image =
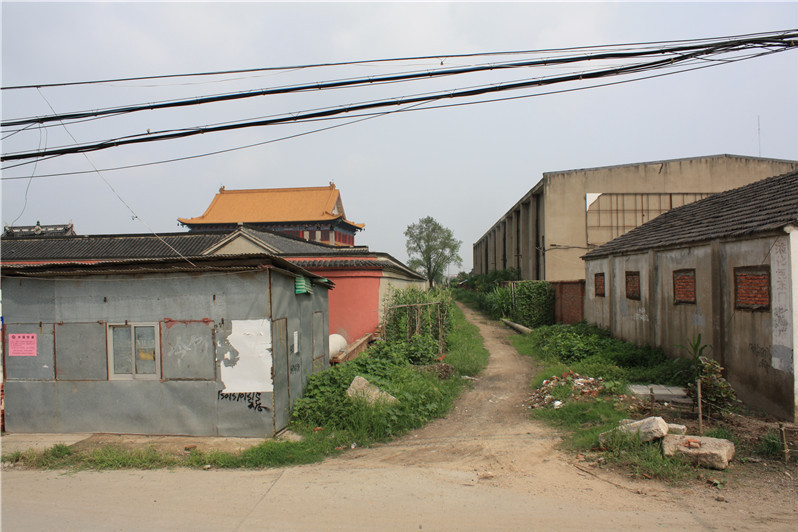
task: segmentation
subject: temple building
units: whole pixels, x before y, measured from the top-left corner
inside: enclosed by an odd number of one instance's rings
[[[339,190],[331,183],[325,187],[228,190],[220,189],[203,215],[193,218],[178,218],[179,222],[191,231],[230,231],[243,224],[253,229],[275,232],[309,241],[339,246],[355,246],[355,233],[364,229],[365,225],[347,221]]]

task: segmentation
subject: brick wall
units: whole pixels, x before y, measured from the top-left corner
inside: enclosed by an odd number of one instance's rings
[[[584,320],[584,314],[583,307],[585,292],[585,280],[577,281],[556,281],[551,283],[555,293],[555,322],[559,323],[572,324]]]
[[[674,298],[674,303],[696,303],[696,294],[695,273],[694,269],[677,270],[673,272]]]
[[[755,267],[745,267],[741,268],[735,268],[734,272],[735,286],[735,307],[739,309],[764,310],[768,309],[770,305],[770,281],[769,268]]]

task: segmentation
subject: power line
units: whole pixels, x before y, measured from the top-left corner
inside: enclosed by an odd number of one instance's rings
[[[314,68],[397,62],[427,60],[435,60],[510,55],[525,55],[539,53],[550,53],[569,52],[581,50],[596,50],[680,43],[693,43],[708,42],[720,39],[734,39],[764,37],[783,35],[791,29],[782,31],[754,33],[712,38],[691,39],[664,41],[655,41],[621,44],[613,44],[529,50],[501,51],[459,54],[442,54],[349,61],[343,62],[333,62],[274,67],[268,67],[175,74],[142,76],[68,82],[29,84],[0,87],[0,90],[11,90],[75,86],[95,84],[120,83],[124,82],[187,77],[199,77],[274,71],[310,69]]]
[[[244,99],[261,96],[334,89],[358,86],[392,83],[497,70],[557,65],[588,61],[638,58],[654,55],[681,54],[689,52],[702,51],[706,54],[735,51],[753,47],[776,46],[785,47],[794,46],[794,39],[798,38],[798,33],[786,31],[775,34],[737,39],[728,39],[708,44],[693,44],[653,49],[598,53],[594,54],[554,58],[548,58],[516,62],[493,63],[475,66],[405,73],[397,73],[365,78],[354,78],[281,87],[269,88],[192,98],[87,111],[81,111],[49,116],[21,118],[2,122],[3,127],[55,121],[71,120],[115,114],[199,105]]]
[[[705,55],[723,53],[714,48],[708,52],[702,49],[676,57],[665,58],[649,62],[562,76],[512,82],[459,90],[440,92],[411,97],[404,97],[342,106],[273,118],[206,127],[199,127],[156,135],[137,136],[133,138],[114,139],[95,143],[30,152],[7,154],[0,157],[1,162],[53,155],[62,155],[95,151],[126,145],[184,138],[196,135],[286,123],[296,123],[307,120],[397,105],[430,102],[448,98],[459,98],[477,96],[493,92],[499,92],[544,86],[559,83],[597,79],[608,76],[637,73],[660,68],[671,67],[679,63],[698,59]],[[778,48],[769,52],[783,51],[789,48]]]
[[[365,117],[363,120],[395,113],[412,112],[491,103],[573,92],[625,84],[634,82],[662,77],[719,66],[715,64],[704,64],[672,72],[668,72],[586,86],[554,90],[539,93],[448,104],[422,107],[418,106],[379,113],[370,113],[354,116]],[[354,120],[346,123],[261,142],[220,150],[176,158],[103,169],[104,172],[130,169],[195,159],[264,145],[341,127],[363,121],[361,120]],[[34,176],[0,177],[0,181],[39,178],[59,177],[95,173],[92,171],[73,171],[38,175]],[[309,120],[306,122],[333,120],[341,120],[339,116]],[[34,163],[34,160],[15,165],[4,167],[3,170]],[[771,54],[776,52],[767,52],[756,56]],[[58,156],[52,156],[47,159],[57,157]]]

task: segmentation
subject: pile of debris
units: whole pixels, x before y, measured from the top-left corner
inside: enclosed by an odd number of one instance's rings
[[[571,371],[567,371],[560,376],[554,376],[550,379],[544,380],[541,386],[528,398],[527,402],[530,408],[552,407],[556,409],[561,407],[564,403],[562,399],[556,399],[555,396],[562,397],[563,393],[555,393],[555,389],[565,386],[571,389],[570,397],[580,397],[585,396],[594,397],[598,395],[604,387],[604,382],[602,378],[585,377]]]
[[[599,435],[599,443],[605,448],[612,443],[613,437],[618,434],[634,434],[642,442],[650,442],[661,441],[663,455],[668,456],[674,456],[686,462],[713,469],[726,469],[736,453],[734,443],[726,439],[687,435],[685,425],[669,424],[661,417],[649,417],[638,421],[630,420],[622,420],[617,428]]]

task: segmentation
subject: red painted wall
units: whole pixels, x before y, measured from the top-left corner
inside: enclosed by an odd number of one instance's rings
[[[329,334],[341,334],[350,343],[369,333],[373,333],[378,326],[379,306],[379,289],[382,270],[335,270],[313,269],[308,268],[311,272],[331,280],[335,285],[334,289],[329,292]]]

